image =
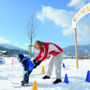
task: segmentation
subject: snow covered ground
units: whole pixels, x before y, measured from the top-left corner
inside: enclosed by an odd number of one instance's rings
[[[63,62],[66,66],[65,70],[63,67],[62,70],[62,80],[64,81],[65,74],[68,74],[68,77],[70,82],[67,84],[63,82],[59,84],[55,85],[54,85],[51,83],[55,80],[55,76],[54,71],[50,80],[44,80],[42,79],[43,75],[41,73],[41,68],[43,64],[45,68],[45,71],[47,71],[47,66],[49,61],[48,59],[42,63],[38,68],[33,71],[30,77],[30,81],[31,85],[33,85],[33,81],[36,80],[37,82],[38,90],[90,90],[90,83],[85,82],[87,71],[90,70],[90,60],[80,60],[79,63],[79,69],[76,69],[75,60],[76,59],[67,59],[63,60]],[[21,82],[22,78],[22,68],[21,64],[19,64],[16,58],[13,58],[14,60],[14,67],[12,68],[12,57],[10,58],[5,58],[5,60],[6,64],[2,65],[0,65],[0,90],[31,90],[32,88],[32,86],[28,87],[14,88],[12,83],[15,82],[19,82],[17,83]]]

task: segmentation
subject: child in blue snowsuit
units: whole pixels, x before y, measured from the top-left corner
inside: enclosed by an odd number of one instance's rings
[[[21,80],[21,85],[25,86],[23,85],[28,84],[29,80],[29,76],[31,73],[34,67],[34,65],[32,61],[31,62],[31,58],[27,57],[23,57],[25,56],[23,54],[19,54],[17,58],[20,63],[22,63],[24,69],[23,72],[24,76],[22,82]]]

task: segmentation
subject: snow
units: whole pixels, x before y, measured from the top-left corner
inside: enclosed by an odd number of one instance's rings
[[[8,51],[1,51],[0,49],[0,52],[5,53]]]
[[[45,71],[47,71],[47,66],[49,61],[48,59],[42,63],[39,67],[34,70],[33,71],[31,75],[30,76],[30,84],[33,85],[34,80],[38,81],[37,82],[37,84],[38,90],[90,90],[90,83],[86,82],[85,81],[88,69],[89,71],[90,69],[90,60],[79,60],[79,69],[76,69],[76,64],[75,59],[64,59],[62,63],[64,63],[66,67],[67,68],[63,68],[62,66],[62,80],[64,81],[65,74],[69,75],[68,76],[68,78],[70,82],[67,84],[63,82],[56,85],[54,85],[51,83],[55,80],[55,76],[54,71],[53,71],[51,79],[47,80],[43,80],[42,77],[45,76],[41,74],[41,72],[42,64],[45,68]],[[6,63],[2,65],[0,65],[0,90],[31,90],[32,88],[32,86],[29,87],[14,88],[12,83],[14,82],[19,83],[21,82],[22,78],[22,65],[18,62],[16,58],[13,57],[7,58],[5,56],[5,61]],[[12,58],[14,59],[14,66],[12,69]]]

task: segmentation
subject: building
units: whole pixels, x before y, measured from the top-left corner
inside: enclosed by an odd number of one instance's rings
[[[10,57],[10,53],[6,51],[0,51],[0,56],[6,57]]]

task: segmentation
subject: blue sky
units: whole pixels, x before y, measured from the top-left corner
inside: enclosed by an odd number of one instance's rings
[[[55,43],[61,46],[61,47],[65,47],[69,45],[74,45],[75,43],[74,38],[74,34],[71,23],[72,19],[74,16],[79,10],[82,7],[89,2],[90,2],[90,0],[53,0],[0,0],[0,42],[2,43],[6,43],[14,45],[22,48],[27,49],[27,45],[29,44],[29,40],[27,36],[27,20],[29,20],[32,15],[35,17],[35,22],[37,23],[36,36],[33,42],[36,40],[40,40],[44,41],[51,42]],[[78,23],[77,29],[78,27],[78,44],[90,44],[90,40],[89,36],[90,32],[89,27],[90,29],[90,14],[86,16]]]

